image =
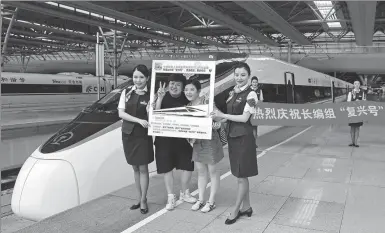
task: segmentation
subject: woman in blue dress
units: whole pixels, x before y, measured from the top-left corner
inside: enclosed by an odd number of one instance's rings
[[[217,163],[223,159],[224,155],[223,149],[218,130],[221,126],[221,123],[213,121],[212,140],[194,139],[189,139],[189,141],[193,147],[192,161],[194,161],[198,171],[198,182],[199,198],[191,209],[195,211],[201,209],[201,212],[206,213],[212,211],[215,207],[215,197],[219,188],[220,180],[220,173],[217,167]],[[186,97],[190,102],[187,106],[205,105],[207,101],[206,95],[200,96],[201,90],[201,83],[197,80],[189,80],[186,85],[184,91]],[[208,181],[208,174],[210,174],[211,184],[211,188],[209,200],[205,203],[204,200],[205,192]]]

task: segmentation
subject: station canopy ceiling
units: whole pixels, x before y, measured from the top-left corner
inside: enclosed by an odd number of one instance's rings
[[[35,2],[2,1],[2,53],[5,57],[5,62],[27,57],[33,59],[73,59],[77,56],[86,57],[95,52],[96,34],[100,34],[100,42],[105,43],[107,52],[112,51],[114,30],[116,30],[116,49],[127,57],[135,57],[153,53],[166,52],[192,52],[215,51],[257,53],[287,52],[289,40],[293,47],[292,52],[323,51],[327,52],[343,48],[345,49],[369,46],[383,46],[384,40],[385,2],[365,1],[358,2],[330,1],[207,1],[96,1],[89,2],[77,1],[49,2],[35,1]]]

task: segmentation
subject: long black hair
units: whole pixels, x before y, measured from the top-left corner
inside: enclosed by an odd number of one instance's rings
[[[251,81],[256,80],[258,83],[259,81],[258,77],[254,76],[251,78]]]
[[[137,71],[141,72],[147,79],[148,77],[147,83],[147,85],[146,83],[148,89],[150,90],[151,89],[150,85],[151,87],[151,69],[149,70],[146,65],[140,64],[136,66],[135,66],[132,71],[132,76],[134,72]]]
[[[136,70],[142,73],[145,77],[149,77],[150,76],[150,72],[148,68],[146,68],[148,67],[142,64],[140,64],[135,67],[134,68],[132,72],[133,74]]]

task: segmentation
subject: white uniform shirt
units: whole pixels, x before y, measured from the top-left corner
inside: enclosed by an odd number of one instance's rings
[[[353,90],[348,93],[347,102],[353,101],[352,100],[352,91],[355,91]],[[361,100],[366,100],[366,96],[364,91],[363,93],[363,99]]]

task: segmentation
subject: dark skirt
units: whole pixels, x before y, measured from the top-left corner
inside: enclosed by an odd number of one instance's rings
[[[362,126],[363,124],[363,122],[358,122],[356,123],[349,123],[349,126],[358,127]]]
[[[252,133],[247,135],[233,138],[229,137],[228,140],[228,147],[231,171],[234,176],[238,178],[245,178],[254,176],[258,175],[258,169],[256,148],[255,139]]]
[[[129,135],[125,133],[122,133],[122,139],[125,156],[127,163],[131,165],[147,165],[154,161],[154,156],[153,141],[151,136],[135,136]]]

